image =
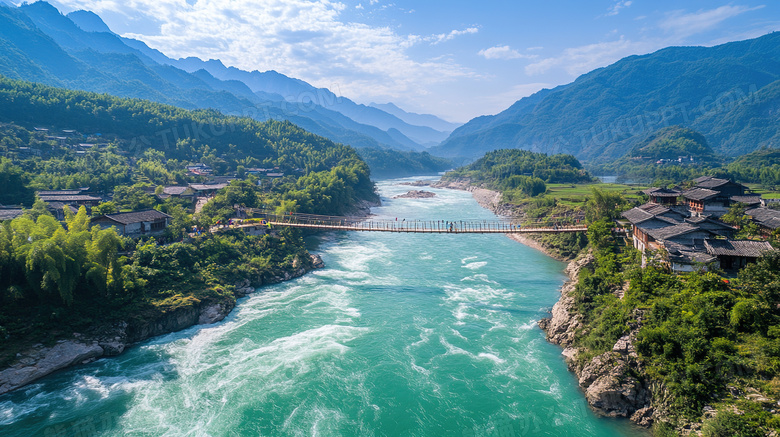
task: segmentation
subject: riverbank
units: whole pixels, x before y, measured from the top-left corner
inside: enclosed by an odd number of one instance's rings
[[[500,192],[479,187],[472,186],[469,180],[441,181],[442,180],[428,184],[434,188],[445,188],[461,190],[470,192],[479,205],[499,216],[522,220],[526,217],[523,210],[512,207],[513,205],[501,202],[502,196]],[[521,234],[507,234],[508,238],[539,251],[552,258],[564,262],[571,261],[571,258],[563,257],[559,255],[539,241],[530,236]],[[422,183],[425,181],[419,181],[414,184]]]
[[[574,295],[581,271],[593,264],[594,258],[590,251],[572,258],[560,256],[542,242],[531,237],[518,234],[507,234],[509,238],[539,251],[552,258],[569,263],[565,269],[568,279],[561,287],[561,296],[552,308],[550,317],[539,320],[538,325],[544,333],[548,341],[561,347],[563,356],[569,369],[578,378],[578,383],[590,406],[601,414],[610,417],[625,417],[643,428],[652,425],[654,410],[651,405],[652,395],[651,389],[633,375],[642,374],[633,344],[638,326],[617,342],[610,351],[587,360],[578,359],[579,354],[587,355],[587,351],[578,350],[574,345],[578,330],[582,328],[581,317],[577,312]],[[525,216],[523,210],[501,202],[502,196],[499,192],[474,186],[467,180],[441,181],[430,184],[436,188],[445,188],[469,191],[478,204],[498,215],[522,220]]]
[[[71,338],[63,338],[50,345],[39,343],[33,344],[19,352],[9,365],[0,371],[0,395],[15,390],[60,370],[92,362],[100,358],[120,355],[129,347],[154,337],[179,331],[197,325],[207,325],[216,323],[222,320],[235,308],[236,299],[244,297],[254,292],[260,287],[291,280],[300,277],[313,270],[325,267],[319,255],[310,255],[311,263],[293,263],[292,268],[266,280],[253,283],[248,279],[242,279],[233,284],[233,299],[213,298],[201,300],[191,300],[174,308],[145,314],[134,314],[123,320],[114,321],[110,324],[98,326],[85,333],[73,333]]]

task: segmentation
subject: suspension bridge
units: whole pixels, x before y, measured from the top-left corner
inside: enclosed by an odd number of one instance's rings
[[[522,224],[508,220],[409,220],[400,218],[384,219],[338,216],[329,216],[292,213],[281,215],[273,214],[260,210],[251,210],[253,219],[237,220],[230,226],[240,228],[265,226],[270,228],[287,227],[317,230],[334,230],[372,232],[421,233],[460,234],[464,233],[481,234],[497,233],[502,234],[566,233],[587,232],[587,226],[576,223],[546,223]]]

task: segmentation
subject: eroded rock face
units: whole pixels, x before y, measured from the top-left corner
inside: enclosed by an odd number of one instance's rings
[[[583,257],[574,261],[567,266],[566,271],[571,280],[564,285],[561,290],[561,297],[553,307],[550,318],[544,319],[539,322],[539,326],[545,331],[548,341],[566,348],[572,345],[575,338],[576,330],[581,327],[580,318],[575,312],[575,303],[573,295],[576,285],[576,279],[582,269],[591,264],[594,260],[593,254],[587,254]]]
[[[92,360],[105,354],[103,348],[96,342],[86,343],[70,340],[61,340],[51,347],[34,347],[22,354],[13,366],[0,372],[0,394],[5,393],[63,368]]]
[[[321,255],[311,255],[312,265],[313,268],[316,269],[324,268],[325,264],[320,256]]]
[[[638,324],[630,325],[631,331],[616,341],[611,350],[595,357],[585,364],[576,362],[578,349],[573,346],[578,331],[582,326],[580,317],[576,312],[574,294],[577,278],[581,270],[593,262],[592,254],[588,254],[582,258],[574,261],[566,268],[571,280],[561,288],[561,298],[553,307],[551,317],[540,321],[539,326],[546,332],[547,340],[565,348],[562,352],[571,370],[574,371],[590,405],[605,415],[613,417],[627,417],[639,425],[646,426],[652,425],[655,412],[651,405],[652,397],[650,388],[634,375],[640,374],[635,345]],[[634,319],[641,320],[642,314],[634,314]]]
[[[586,398],[592,406],[601,410],[610,417],[631,417],[637,411],[648,407],[651,399],[650,392],[636,377],[632,376],[631,367],[623,355],[613,352],[607,352],[596,357],[584,366],[579,373],[579,383],[585,390]]]

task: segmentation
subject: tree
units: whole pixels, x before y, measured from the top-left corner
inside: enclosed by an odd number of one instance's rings
[[[103,202],[96,206],[92,208],[92,216],[99,216],[118,212],[118,210],[115,202],[111,201],[107,202]]]
[[[0,187],[3,187],[0,191],[0,205],[16,205],[31,206],[35,200],[33,190],[28,186],[29,182],[29,178],[24,173],[21,167],[16,166],[8,159],[3,156],[0,160]]]
[[[613,220],[618,218],[628,203],[619,193],[611,193],[596,187],[593,187],[586,203],[586,221],[590,223],[600,220]]]

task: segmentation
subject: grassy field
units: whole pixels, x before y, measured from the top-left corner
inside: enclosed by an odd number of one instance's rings
[[[547,192],[539,197],[550,198],[556,198],[559,204],[574,206],[582,206],[586,200],[586,197],[590,195],[593,187],[609,192],[618,192],[628,199],[639,200],[642,190],[646,189],[650,186],[640,185],[630,185],[610,183],[594,183],[592,184],[547,184]]]
[[[758,184],[744,184],[755,194],[760,194],[763,198],[772,199],[780,198],[780,191],[774,190],[770,190],[763,188]]]

